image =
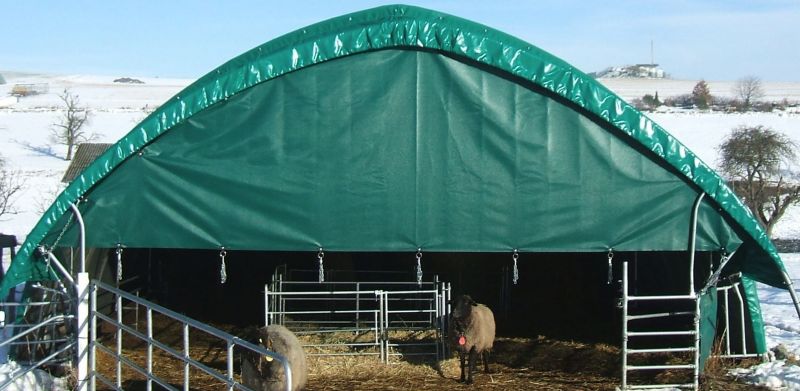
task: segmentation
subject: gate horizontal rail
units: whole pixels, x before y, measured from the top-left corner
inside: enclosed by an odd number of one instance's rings
[[[96,359],[95,348],[116,359],[116,378],[114,382],[96,371],[94,363],[90,375],[93,384],[96,379],[115,389],[122,389],[122,363],[147,379],[147,388],[151,389],[153,381],[168,390],[178,390],[153,373],[153,346],[184,364],[184,373],[183,390],[188,391],[190,387],[190,367],[195,368],[225,384],[228,390],[251,390],[237,381],[234,376],[234,346],[262,355],[270,357],[282,363],[287,382],[286,387],[287,391],[291,391],[291,369],[286,358],[281,355],[185,316],[129,293],[98,281],[93,281],[90,287],[92,302],[96,303],[99,289],[115,295],[117,319],[99,312],[94,307],[90,313],[90,323],[96,333],[98,319],[116,327],[116,350],[108,347],[98,341],[94,332],[90,342],[91,356]],[[189,332],[190,328],[196,329],[225,342],[227,349],[226,361],[227,371],[223,373],[192,358],[190,352]],[[183,332],[183,352],[155,339],[152,332],[153,320],[153,312],[160,314],[181,324]],[[147,312],[147,334],[143,333],[122,323],[121,316],[122,298],[143,306]],[[122,355],[122,331],[146,344],[147,350],[146,369]]]

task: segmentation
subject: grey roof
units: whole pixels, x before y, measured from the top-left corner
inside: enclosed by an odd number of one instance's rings
[[[98,157],[108,149],[113,144],[107,143],[83,143],[78,145],[72,160],[63,177],[61,182],[65,183],[69,183],[73,180]]]

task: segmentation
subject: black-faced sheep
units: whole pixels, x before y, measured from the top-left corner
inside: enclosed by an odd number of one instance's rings
[[[271,325],[258,330],[258,342],[267,349],[283,356],[288,360],[292,378],[292,391],[302,390],[306,383],[307,377],[307,366],[305,354],[299,341],[291,331],[280,325]],[[260,391],[286,391],[286,381],[282,363],[270,357],[261,355],[248,351],[249,354],[243,355],[242,364],[242,383],[250,389]]]
[[[478,304],[469,295],[461,295],[452,302],[452,310],[449,321],[449,330],[448,334],[450,343],[459,354],[461,374],[460,381],[469,384],[473,383],[472,374],[476,369],[476,361],[478,354],[482,358],[485,372],[489,373],[488,356],[493,344],[495,336],[495,323],[492,311],[483,304]],[[469,364],[465,380],[465,358],[469,354]]]

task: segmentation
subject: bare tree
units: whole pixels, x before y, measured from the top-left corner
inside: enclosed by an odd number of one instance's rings
[[[712,97],[709,86],[706,81],[700,80],[694,87],[692,92],[692,96],[693,102],[699,109],[708,109],[712,101]]]
[[[6,169],[5,162],[0,155],[0,218],[5,215],[10,214],[16,214],[17,210],[14,206],[13,202],[16,196],[23,189],[24,181],[19,171],[14,171]]]
[[[796,160],[796,145],[784,134],[763,126],[748,127],[741,126],[734,129],[718,148],[720,152],[721,171],[727,176],[734,190],[751,210],[757,219],[766,229],[770,237],[773,228],[789,207],[800,202],[800,184],[796,179],[798,174],[792,172],[790,168]]]
[[[743,106],[743,110],[749,110],[753,103],[763,97],[764,93],[761,80],[755,76],[747,76],[740,79],[735,83],[733,91],[735,95],[741,102]]]
[[[88,123],[90,116],[89,108],[80,106],[79,97],[73,94],[66,88],[59,97],[65,105],[65,109],[59,121],[53,124],[54,128],[51,134],[51,141],[55,143],[67,146],[67,152],[65,160],[71,160],[74,148],[78,143],[89,141],[97,137],[95,134],[87,134],[84,129],[84,125]]]

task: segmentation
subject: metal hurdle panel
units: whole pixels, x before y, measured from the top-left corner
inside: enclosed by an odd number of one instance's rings
[[[304,345],[309,356],[352,355],[378,356],[382,362],[388,363],[391,357],[428,356],[438,360],[446,355],[445,337],[447,317],[449,313],[450,285],[436,279],[419,284],[415,282],[364,282],[342,281],[331,282],[301,281],[285,281],[281,273],[277,273],[264,289],[264,325],[282,324],[300,336],[309,336]],[[306,342],[310,337],[349,332],[352,337],[347,339],[341,338],[334,342]],[[418,340],[408,341],[410,337]]]

